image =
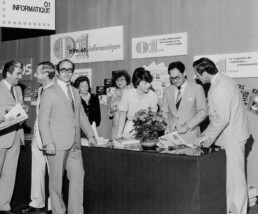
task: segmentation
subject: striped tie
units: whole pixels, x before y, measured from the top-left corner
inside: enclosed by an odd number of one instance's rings
[[[66,84],[67,88],[67,92],[70,105],[74,113],[75,109],[74,104],[71,92],[70,88],[70,84]]]
[[[176,101],[176,107],[178,110],[182,97],[182,95],[180,89],[181,91],[181,86],[179,86],[178,89],[178,93]]]
[[[14,99],[15,101],[16,99],[14,93],[13,86],[11,86],[10,91]]]

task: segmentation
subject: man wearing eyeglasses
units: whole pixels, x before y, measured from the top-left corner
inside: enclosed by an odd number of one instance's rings
[[[166,133],[177,131],[187,143],[193,144],[195,140],[200,133],[199,124],[206,118],[207,114],[206,98],[202,86],[198,85],[187,80],[185,74],[185,67],[183,63],[179,61],[168,64],[168,72],[172,86],[167,87],[164,91],[162,105],[162,111],[168,116],[169,124]]]
[[[96,140],[90,124],[82,106],[80,96],[77,90],[69,84],[70,83],[74,70],[74,64],[69,60],[66,59],[59,62],[57,66],[58,76],[57,83],[43,92],[39,109],[39,118],[38,118],[40,134],[41,134],[42,142],[48,156],[48,161],[50,170],[49,177],[49,187],[52,212],[54,214],[63,214],[67,212],[62,197],[62,183],[64,171],[66,168],[69,181],[69,189],[68,214],[83,214],[83,195],[84,173],[81,150],[81,142],[80,129],[84,132],[88,139],[90,145],[96,145]]]
[[[10,214],[15,213],[11,211],[10,203],[13,193],[16,175],[18,161],[20,150],[20,143],[24,144],[24,133],[22,128],[20,124],[16,124],[0,131],[0,213]],[[23,64],[21,62],[14,60],[5,63],[2,73],[4,79],[0,81],[0,115],[4,115],[13,107],[18,103],[23,104],[23,100],[21,88],[17,86],[18,82],[22,77],[23,68]]]

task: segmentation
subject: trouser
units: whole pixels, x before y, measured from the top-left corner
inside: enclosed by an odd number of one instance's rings
[[[227,163],[226,168],[227,166],[227,207],[228,213],[237,214],[246,214],[247,212],[247,189],[245,173],[245,145],[246,141],[244,141],[234,144],[230,144],[225,147],[225,148]]]
[[[41,208],[45,207],[45,177],[46,169],[47,159],[46,157],[41,150],[39,150],[38,146],[35,140],[33,140],[32,143],[31,147],[32,155],[32,159],[31,180],[31,201],[29,205],[36,208]],[[51,210],[51,207],[50,198],[48,198],[48,210]]]
[[[20,138],[18,132],[16,132],[13,144],[10,148],[1,148],[0,151],[0,211],[7,211],[11,210],[10,204],[13,193],[15,183],[17,167],[20,150]]]
[[[69,189],[68,210],[68,214],[83,214],[83,197],[84,175],[84,171],[82,157],[81,149],[77,149],[74,145],[70,150],[63,151],[57,150],[55,155],[51,156],[48,156],[49,168],[50,168],[49,177],[49,185],[51,204],[53,214],[64,214],[66,210],[64,202],[62,196],[62,184],[64,171],[66,168],[69,182]]]

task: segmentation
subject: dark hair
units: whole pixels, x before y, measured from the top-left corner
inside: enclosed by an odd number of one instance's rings
[[[132,82],[135,88],[138,86],[141,81],[145,81],[149,83],[151,83],[153,79],[153,78],[150,73],[150,71],[146,70],[142,67],[140,67],[136,69],[135,70],[132,78]]]
[[[181,74],[182,73],[183,74],[185,70],[185,68],[184,64],[180,61],[175,61],[177,62],[173,62],[169,64],[168,69],[168,74],[170,74],[170,70],[174,69],[175,68],[179,70]]]
[[[15,67],[21,67],[19,68],[23,69],[23,65],[20,61],[14,60],[10,60],[12,61],[7,62],[4,66],[2,73],[4,79],[6,78],[7,74],[8,71],[11,75],[13,72]]]
[[[79,89],[79,87],[81,83],[86,81],[88,84],[89,89],[88,90],[90,94],[91,91],[89,78],[86,76],[79,76],[74,82],[73,86],[78,89]]]
[[[120,78],[121,77],[125,77],[127,85],[129,85],[131,82],[131,78],[127,71],[125,70],[119,70],[117,71],[116,72],[113,80],[113,84],[116,88],[117,87],[116,82],[116,80]]]
[[[203,73],[203,72],[207,72],[209,74],[214,75],[218,73],[218,70],[214,62],[207,58],[201,58],[201,59],[194,61],[193,66],[200,75],[204,74]]]
[[[54,65],[50,62],[49,61],[45,61],[40,63],[39,62],[38,66],[42,66],[42,72],[43,70],[45,74],[46,71],[48,73],[48,77],[49,79],[53,79],[55,75],[55,69]]]
[[[68,59],[63,59],[65,60],[61,60],[57,65],[56,68],[59,74],[60,72],[60,67],[61,63],[66,62],[70,62],[72,65],[72,69],[74,72],[75,67],[74,63]]]

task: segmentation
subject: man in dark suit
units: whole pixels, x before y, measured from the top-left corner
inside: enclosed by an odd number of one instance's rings
[[[20,150],[20,143],[24,144],[24,133],[19,123],[0,131],[0,214],[8,214],[15,213],[11,211],[10,203],[12,196],[15,182],[17,166]],[[3,115],[18,103],[23,104],[23,99],[22,95],[21,88],[17,85],[22,73],[23,65],[21,62],[12,60],[6,63],[2,72],[3,76],[3,80],[0,81],[0,115]]]
[[[45,90],[42,95],[39,110],[39,116],[38,118],[39,128],[43,145],[48,155],[48,159],[50,171],[49,176],[49,186],[52,210],[53,214],[63,214],[67,212],[62,197],[62,183],[64,171],[66,168],[69,181],[69,191],[68,214],[83,214],[83,194],[84,172],[81,149],[81,138],[80,131],[82,130],[86,135],[90,145],[96,145],[96,140],[90,124],[82,106],[80,96],[77,90],[69,84],[70,83],[74,70],[74,64],[69,60],[66,59],[59,62],[57,66],[58,76],[57,83]]]

